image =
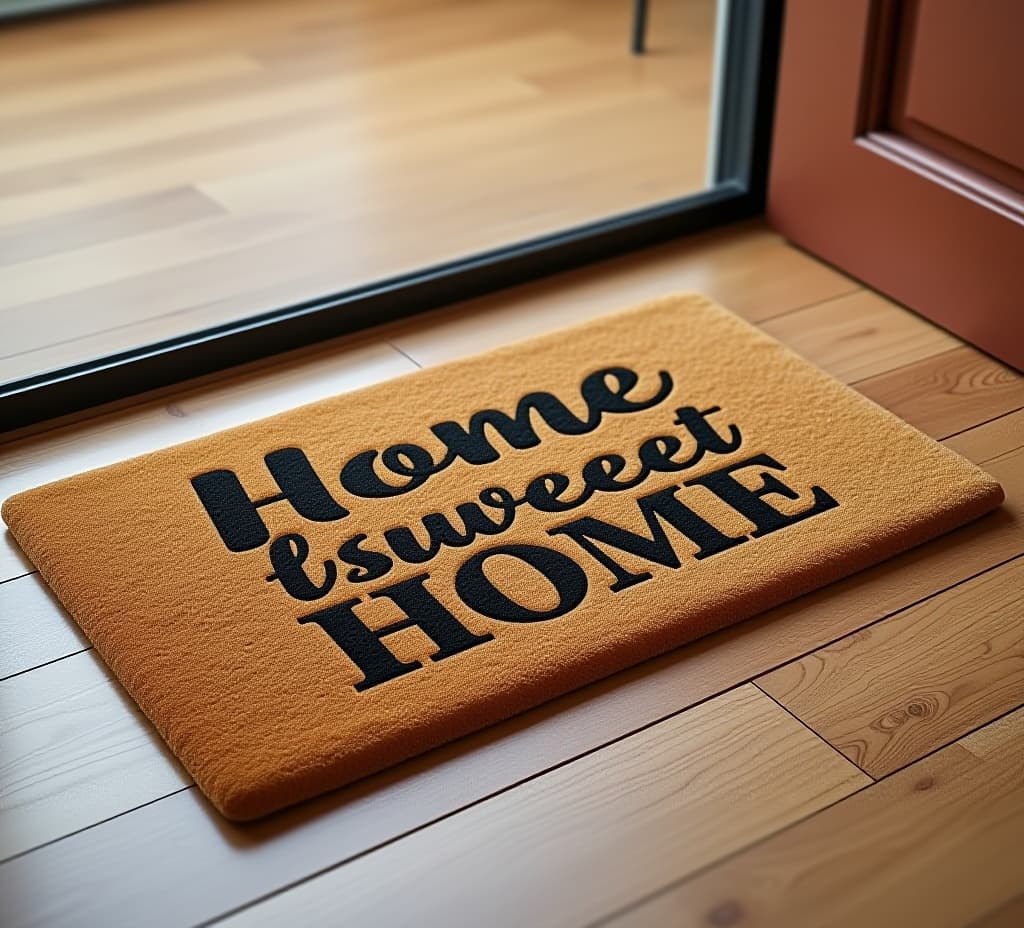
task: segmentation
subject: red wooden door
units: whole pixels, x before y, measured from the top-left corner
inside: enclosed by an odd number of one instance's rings
[[[788,238],[1017,368],[1024,366],[1024,0],[787,0],[768,203],[769,221]]]

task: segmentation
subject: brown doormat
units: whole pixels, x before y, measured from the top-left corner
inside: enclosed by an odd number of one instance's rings
[[[354,780],[892,556],[995,508],[1004,497],[998,484],[976,467],[829,377],[727,311],[693,295],[668,298],[586,324],[410,375],[19,494],[6,501],[2,516],[50,586],[216,807],[232,819],[250,819]]]

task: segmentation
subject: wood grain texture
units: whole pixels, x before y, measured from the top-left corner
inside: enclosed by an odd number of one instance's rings
[[[432,313],[428,326],[415,319],[385,328],[390,340],[420,365],[432,365],[579,322],[669,293],[696,289],[754,323],[803,307],[859,290],[855,282],[799,252],[756,221],[647,250],[588,268],[560,275]],[[486,326],[479,322],[486,313]]]
[[[311,881],[226,921],[227,925],[278,925],[282,919],[296,918],[304,925],[336,925],[344,899],[344,920],[384,926],[409,924],[410,902],[402,887],[416,886],[415,919],[420,924],[460,926],[552,926],[580,924],[605,913],[617,899],[650,891],[670,872],[688,872],[835,801],[870,782],[753,687],[747,685],[552,772]]]
[[[943,438],[984,421],[1024,407],[1024,377],[972,348],[964,346],[894,371],[859,382],[856,386],[866,396],[884,406],[933,437]]]
[[[35,572],[26,576],[0,584],[0,680],[89,648],[89,642],[73,620],[66,613],[54,595]]]
[[[157,744],[145,719],[113,681],[92,652],[85,652],[0,683],[2,761],[0,765],[0,861],[105,818],[191,783],[168,750]]]
[[[807,924],[860,928],[865,925],[927,925],[931,928],[960,928],[1011,901],[1024,885],[1024,856],[1020,852],[1020,838],[1024,830],[1024,711],[1018,711],[718,866],[670,888],[612,921],[615,926],[789,926]],[[984,754],[974,753],[975,743],[983,739],[989,744]]]
[[[433,822],[517,784],[687,708],[946,588],[1024,550],[1024,453],[991,468],[1008,489],[1009,506],[969,526],[847,580],[581,690],[354,785],[248,827],[223,822],[194,789],[168,796],[154,789],[148,805],[69,837],[0,867],[0,895],[17,900],[13,925],[41,915],[55,923],[74,918],[113,925],[142,906],[166,913],[167,923],[202,921]],[[114,725],[124,712],[111,691],[101,711],[68,732],[84,742],[90,740],[92,726]],[[97,822],[110,813],[111,767],[101,767],[93,795],[104,797],[93,819]],[[163,761],[157,735],[150,733],[146,744],[137,746],[137,761],[156,771]],[[1006,434],[995,422],[977,428],[974,443],[988,454],[996,450],[991,433]],[[961,435],[961,451],[971,453],[972,445]],[[112,871],[122,876],[115,884],[103,878]],[[97,880],[103,880],[104,894],[94,892]],[[190,886],[186,899],[176,888]]]
[[[65,770],[49,794],[29,755],[19,754],[11,773],[46,797],[27,817],[26,835],[68,814],[72,823],[65,837],[0,866],[0,893],[11,923],[128,924],[143,910],[157,925],[207,920],[400,837],[492,796],[515,797],[522,783],[589,753],[599,758],[607,745],[692,706],[823,646],[928,597],[1024,552],[1024,447],[1021,410],[951,437],[949,445],[989,469],[1009,491],[1007,507],[955,533],[773,612],[590,687],[345,790],[250,827],[227,825],[192,788],[173,794],[173,769],[148,724],[130,741],[123,775],[110,734],[126,724],[128,709],[100,666],[81,655],[52,664],[70,669],[47,682],[46,705],[71,704],[85,692],[89,711],[33,714],[31,724],[49,732],[51,759],[61,738],[75,745],[97,745],[97,753],[70,778]],[[807,305],[844,296],[856,285],[791,248],[754,223],[511,291],[368,334],[358,341],[342,340],[259,365],[233,378],[216,380],[9,444],[0,451],[0,495],[409,370],[414,363],[379,340],[392,339],[421,363],[432,363],[566,323],[671,289],[702,288],[752,319],[799,317]],[[877,355],[899,360],[938,345],[886,303],[881,334],[862,334],[859,351],[848,353],[842,337],[808,338],[821,362],[854,370]],[[31,660],[63,657],[69,620],[47,610],[38,629],[13,626]],[[955,396],[928,416],[939,432],[964,420]],[[5,532],[0,562],[12,574],[26,569]],[[807,326],[833,318],[821,307],[785,337],[804,338]],[[32,604],[31,577],[0,584]],[[883,402],[905,395],[897,370],[880,396]],[[643,840],[623,841],[620,857],[642,852]],[[41,674],[45,667],[6,681],[13,685]],[[134,66],[128,49],[120,49],[126,70]],[[903,370],[913,383],[919,377],[914,364]],[[840,318],[830,332],[846,332]]]
[[[617,0],[593,0],[583,16],[573,0],[488,0],[484,2],[377,0],[271,2],[254,0],[241,12],[232,0],[183,0],[173,11],[154,4],[96,9],[69,18],[9,24],[0,35],[0,80],[19,89],[0,102],[0,255],[0,299],[7,335],[0,359],[2,381],[190,331],[684,195],[705,187],[716,3],[691,0],[660,11],[660,50],[640,60],[627,52],[629,9]],[[177,220],[168,199],[182,199]]]
[[[1002,457],[1011,455],[1024,446],[1024,408],[1003,416],[989,423],[983,431],[971,430],[947,439],[943,442],[953,450],[963,454],[962,448],[970,447],[975,460],[982,462],[996,462]]]
[[[756,684],[874,778],[885,776],[1024,703],[1024,558],[1020,557],[942,594],[758,678]]]
[[[87,115],[111,102],[121,104],[126,98],[143,97],[148,93],[195,84],[209,84],[260,71],[258,62],[244,55],[208,55],[197,61],[185,56],[161,63],[152,60],[140,61],[132,68],[115,61],[92,61],[93,73],[62,73],[61,65],[70,64],[70,43],[64,46],[60,56],[53,55],[48,62],[35,61],[36,70],[23,57],[17,66],[17,74],[25,78],[17,94],[6,95],[0,102],[0,117],[6,120],[26,119],[31,123],[42,124],[58,115],[66,119],[84,107]],[[54,20],[48,30],[38,29],[38,35],[50,31],[51,41],[61,41]],[[12,67],[5,71],[11,78]],[[30,30],[23,30],[25,39]]]
[[[193,188],[181,187],[157,192],[55,216],[42,217],[34,221],[13,226],[0,226],[0,264],[31,263],[37,274],[42,270],[38,260],[57,254],[121,240],[223,214],[225,209]]]
[[[959,340],[925,320],[870,291],[862,290],[857,292],[764,322],[762,328],[803,356],[845,382],[854,382],[894,370],[960,346]]]

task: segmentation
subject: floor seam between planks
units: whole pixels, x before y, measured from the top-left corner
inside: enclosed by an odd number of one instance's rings
[[[407,359],[419,369],[423,369],[424,365],[411,356],[404,350],[392,341],[387,341],[386,344],[393,348],[396,351]]]
[[[1006,417],[1014,415],[1024,410],[1024,405],[983,420],[957,431],[944,436],[939,441],[945,441],[966,433],[974,429],[1000,420]],[[987,459],[978,463],[988,463],[988,462],[1012,453],[1022,447],[1019,445],[1013,448],[1004,450],[992,458]]]
[[[871,374],[845,383],[851,388],[855,389],[859,386],[870,381],[885,377],[889,377],[905,369],[933,362],[945,356],[958,352],[962,352],[966,348],[984,354],[971,345],[962,342],[953,346],[890,369]],[[979,421],[960,431],[965,431],[985,423]],[[943,440],[953,436],[947,435],[938,440]]]
[[[501,789],[423,824],[334,863],[323,867],[291,882],[200,922],[196,928],[208,928],[249,909],[253,909],[274,898],[427,829],[441,822],[484,804],[523,785],[606,749],[720,697],[753,684],[759,695],[768,696],[768,701],[780,708],[788,715],[793,715],[764,692],[751,680],[745,680],[620,736],[592,749],[553,765]],[[700,872],[769,837],[802,822],[873,785],[875,781],[865,773],[868,782],[832,802],[762,837],[699,868]],[[818,743],[822,743],[855,770],[863,774],[857,766],[838,752],[816,733],[808,729]],[[661,893],[664,887],[648,895],[654,897]],[[797,719],[803,727],[808,728],[801,720]],[[633,907],[631,902],[623,911]]]
[[[756,681],[764,674],[758,677],[753,679],[749,682],[773,703],[799,723],[805,729],[834,753],[841,757],[867,777],[874,783],[881,779],[881,777],[875,777],[851,758],[846,755],[820,733],[799,716],[764,689]]]
[[[72,657],[94,650],[92,646],[88,645],[79,649],[49,660],[40,663],[16,672],[0,677],[0,683],[6,682],[34,671],[57,663],[66,659]]]
[[[0,860],[0,867],[69,838],[95,828],[186,791],[195,788],[194,783],[179,788],[170,793],[160,796],[107,817],[101,820],[82,827],[55,838],[46,841]]]
[[[879,783],[908,769],[909,768],[977,732],[999,721],[1024,707],[1024,699],[989,719],[961,732],[950,740],[942,743],[887,773],[879,777],[873,779],[875,783]]]
[[[874,293],[858,283],[850,289],[816,301],[795,306],[774,314],[759,319],[751,325],[761,329],[765,323],[772,322],[798,312],[829,304],[865,291]],[[725,306],[726,310],[730,308]]]
[[[627,913],[695,879],[713,869],[816,817],[930,758],[941,751],[951,748],[968,737],[996,723],[1024,707],[1024,703],[1020,703],[995,717],[961,733],[951,740],[935,747],[906,764],[876,779],[862,771],[871,781],[829,804],[760,837],[756,840],[700,867],[693,871],[608,913],[600,918],[587,924],[584,928],[596,928],[610,923]],[[209,922],[213,923],[233,913],[226,913]],[[1005,903],[987,915],[994,914],[1010,903]],[[249,904],[238,909],[250,908]],[[819,740],[825,740],[815,732]]]
[[[765,692],[754,682],[759,678],[825,647],[829,647],[853,632],[847,632],[799,654],[794,655],[770,667],[758,670],[756,674],[683,707],[679,708],[581,753],[565,759],[484,796],[327,866],[298,881],[240,907],[247,908],[316,876],[337,868],[453,816],[545,775],[663,723],[740,687],[752,684],[761,692]],[[854,630],[859,631],[876,625],[973,580],[1000,568],[1024,556],[1023,551],[964,578],[964,579],[892,611]],[[186,790],[197,788],[192,784],[150,800],[137,806],[20,852],[0,861],[0,866],[77,834],[90,830],[138,809],[160,802]],[[818,739],[835,748],[815,731],[810,729]],[[48,663],[54,663],[74,655],[67,655]],[[220,920],[236,910],[216,916]],[[976,727],[983,727],[997,719],[993,719]],[[80,654],[93,649],[86,648],[75,654]],[[934,751],[911,762],[916,763]],[[804,727],[810,728],[803,721],[798,719]],[[782,705],[787,714],[793,714]],[[887,777],[899,771],[893,770]],[[861,769],[851,761],[853,767]],[[956,740],[966,735],[960,734]]]
[[[876,779],[847,758],[825,739],[759,687],[754,676],[717,693],[588,751],[560,763],[449,813],[332,865],[326,866],[303,878],[227,911],[200,924],[204,926],[213,925],[240,912],[257,906],[266,901],[373,852],[401,840],[405,837],[485,802],[520,785],[603,749],[609,745],[624,740],[742,686],[751,684],[813,734],[816,739],[824,743],[867,777],[870,781],[847,795],[774,831],[764,835],[757,840],[704,865],[685,877],[670,883],[593,922],[590,926],[598,926],[694,878],[700,874],[804,822],[842,802],[949,747],[964,738],[996,722],[1021,708],[1021,705],[1014,706],[995,717],[959,734],[950,741],[939,745],[897,769]],[[1016,555],[917,601],[892,612],[864,627],[877,624],[932,598],[943,594],[959,586],[1024,556],[1022,552]],[[843,635],[828,644],[847,636]],[[788,660],[777,666],[792,662]]]

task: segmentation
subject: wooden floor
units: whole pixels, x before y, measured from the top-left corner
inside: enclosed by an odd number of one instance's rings
[[[626,0],[180,0],[120,5],[0,28],[0,383],[170,337],[688,194],[705,186],[716,0],[681,0],[652,4],[651,53],[639,59],[628,53],[631,4]]]
[[[757,223],[681,242],[344,340],[9,444],[0,449],[0,497],[35,484],[621,307],[644,297],[686,288],[699,288],[997,477],[1007,490],[1006,507],[965,528],[861,574],[368,780],[252,826],[231,826],[215,814],[109,675],[5,533],[0,558],[0,919],[4,925],[155,926],[221,921],[234,925],[681,925],[1018,926],[1024,919],[1024,378],[795,249]]]

